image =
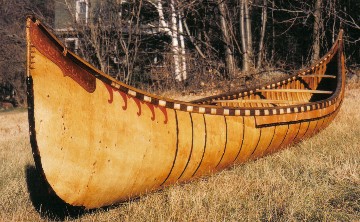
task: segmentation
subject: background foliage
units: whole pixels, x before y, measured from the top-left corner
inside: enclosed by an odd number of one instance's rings
[[[82,40],[80,49],[78,53],[100,69],[120,80],[137,87],[157,90],[170,89],[195,91],[202,87],[206,90],[210,90],[218,86],[224,90],[231,90],[231,87],[221,87],[222,83],[237,82],[236,87],[245,85],[246,80],[270,74],[263,71],[279,70],[287,73],[316,59],[330,48],[340,28],[345,29],[345,46],[347,57],[347,65],[351,71],[359,68],[360,54],[359,46],[360,40],[360,2],[356,0],[296,0],[292,1],[276,0],[224,0],[204,0],[186,1],[170,0],[166,1],[156,0],[135,0],[121,1],[105,0],[90,13],[90,22],[85,25],[78,22],[73,17],[73,24]],[[29,14],[35,14],[50,28],[54,28],[55,8],[56,2],[70,2],[57,0],[0,0],[0,102],[9,102],[15,105],[25,105],[25,17]]]

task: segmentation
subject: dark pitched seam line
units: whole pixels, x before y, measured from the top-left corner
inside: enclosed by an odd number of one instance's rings
[[[244,138],[245,132],[244,117],[242,117],[243,122],[242,127],[243,125],[242,137],[242,141],[238,152],[234,160],[232,161],[235,162],[236,161],[241,151],[243,146],[244,140],[245,136]]]
[[[296,140],[299,134],[300,130],[301,127],[304,122],[301,122],[300,124],[297,132],[296,135],[293,140],[294,142]]]
[[[284,142],[286,137],[287,137],[289,130],[289,125],[287,125],[288,127],[287,126],[287,131],[282,141],[279,145],[278,147],[281,147],[283,143]]]
[[[257,144],[251,154],[249,158],[253,155],[257,148],[260,142],[262,134],[262,130],[260,127],[260,133]],[[255,117],[254,118],[254,122],[256,122]]]
[[[321,125],[320,123],[318,127],[317,125],[317,128],[315,132],[316,132],[316,133],[320,131],[323,124],[324,124],[325,118],[326,117],[322,118],[321,119]]]
[[[203,115],[205,130],[205,137],[204,148],[202,156],[200,161],[199,164],[196,169],[192,175],[192,177],[194,176],[200,167],[201,165],[205,154],[207,142],[207,128],[206,124],[205,115]]]
[[[303,136],[303,139],[304,137],[308,131],[309,130],[310,122],[308,122],[308,126],[307,126],[306,130],[302,136]]]
[[[324,128],[324,124],[326,124],[326,119],[329,117],[324,117],[320,127],[319,126],[319,131],[320,131]]]
[[[178,178],[179,179],[180,179],[186,170],[190,161],[190,160],[192,156],[193,149],[194,139],[194,129],[192,115],[189,111],[190,121],[191,119],[192,131],[192,135],[191,148],[188,160],[182,172]]]
[[[218,163],[215,168],[217,168],[221,162],[223,158],[227,148],[228,136],[228,127],[226,117],[225,115],[224,118],[226,129],[226,137],[224,149],[223,153]]]
[[[169,173],[166,178],[161,184],[160,186],[165,185],[163,184],[167,181],[171,174],[175,165],[176,160],[177,158],[178,152],[179,136],[179,132],[178,121],[177,112],[178,111],[174,110],[175,111],[176,127],[176,138],[177,136],[176,143],[176,150],[175,155],[172,166],[169,172]]]
[[[271,140],[269,144],[263,152],[263,153],[267,153],[266,152],[271,145],[275,136],[276,127],[275,125],[273,135]],[[285,134],[285,136],[284,139],[286,136]]]
[[[314,128],[313,129],[313,130],[310,135],[314,133],[316,130],[316,128],[319,122],[319,120],[316,120],[316,124]],[[309,135],[308,134],[308,136],[309,136]]]

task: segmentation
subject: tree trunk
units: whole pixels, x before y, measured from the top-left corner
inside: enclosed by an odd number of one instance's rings
[[[250,14],[249,11],[249,0],[244,0],[245,4],[244,2],[245,23],[246,27],[247,43],[247,50],[249,55],[251,66],[253,66],[253,61],[252,63],[253,55],[252,38],[251,20]]]
[[[196,43],[194,38],[191,34],[186,22],[186,20],[183,20],[183,24],[189,38],[191,42],[194,46],[199,54],[204,60],[206,57],[202,51],[201,50],[197,43]],[[199,35],[201,35],[201,32],[199,32]],[[201,37],[198,38],[201,39]]]
[[[247,0],[240,0],[240,29],[241,39],[241,43],[243,54],[243,66],[242,68],[244,72],[245,72],[249,71],[250,67],[250,59],[248,49],[248,41],[247,28],[245,20],[245,1]]]
[[[164,15],[163,6],[161,0],[158,0],[157,3],[157,5],[154,4],[154,5],[157,9],[157,11],[159,15],[159,24],[160,22],[159,28],[159,32],[162,32],[164,30],[167,34],[171,36],[171,32],[169,28],[169,26],[165,19]]]
[[[337,18],[336,16],[338,13],[336,7],[336,0],[330,0],[330,9],[332,13],[333,19],[333,24],[331,38],[332,36],[332,43],[336,42],[335,41],[336,25]]]
[[[174,64],[174,66],[175,80],[180,81],[182,81],[183,80],[181,75],[180,68],[179,54],[180,48],[179,50],[178,34],[177,21],[177,17],[175,9],[175,4],[174,0],[171,0],[170,4],[171,10],[171,31],[172,45],[172,49]]]
[[[275,57],[275,44],[276,46],[275,37],[275,20],[274,15],[275,3],[276,2],[272,1],[271,12],[272,23],[271,26],[272,24],[271,30],[272,28],[272,44],[271,57],[271,61],[273,64]]]
[[[106,72],[107,67],[106,66],[106,62],[103,55],[101,46],[100,41],[101,36],[102,34],[100,30],[97,26],[96,24],[95,24],[91,21],[89,25],[90,29],[90,43],[91,43],[93,48],[94,48],[97,61],[100,67],[99,67],[101,71]]]
[[[180,81],[184,80],[186,79],[186,75],[182,76],[183,72],[181,72],[180,67],[181,62],[179,58],[180,54],[180,50],[178,37],[178,24],[177,13],[175,9],[175,4],[174,0],[171,0],[170,4],[171,12],[171,28],[168,27],[170,27],[168,23],[166,22],[164,14],[163,7],[161,0],[157,0],[157,4],[156,4],[152,2],[149,2],[155,6],[158,12],[159,16],[159,31],[161,32],[163,31],[168,34],[171,38],[171,50],[173,54],[174,70],[174,76],[175,80]]]
[[[258,69],[261,68],[264,57],[265,48],[264,47],[264,41],[266,29],[267,21],[267,0],[264,0],[262,11],[262,17],[261,15],[262,24],[260,37],[259,46],[259,51],[257,63],[257,67]]]
[[[183,27],[182,16],[182,12],[179,12],[179,16],[178,21],[179,32],[180,36],[179,35],[180,40],[181,52],[181,75],[183,80],[185,80],[187,79],[187,75],[186,58],[186,50],[184,36]]]
[[[322,21],[321,14],[322,0],[316,0],[315,5],[314,17],[313,34],[313,46],[312,48],[313,52],[312,61],[315,61],[319,59],[320,57],[320,34],[322,30]]]
[[[224,1],[220,0],[218,3],[218,6],[220,13],[221,31],[222,29],[223,40],[225,44],[225,48],[226,66],[227,74],[230,76],[234,76],[235,74],[235,62],[233,53],[230,47],[231,43],[227,22],[225,16],[226,14],[225,5]]]

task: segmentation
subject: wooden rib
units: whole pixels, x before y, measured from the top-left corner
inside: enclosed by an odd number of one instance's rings
[[[297,94],[294,94],[296,97],[298,101],[309,101],[310,96],[309,98],[307,98],[306,99],[305,94],[295,93]],[[298,80],[297,81],[295,88],[299,89],[304,88],[304,86],[302,82]],[[311,95],[307,95],[309,96]]]
[[[320,94],[331,94],[334,92],[332,91],[318,90],[314,90],[298,89],[259,89],[261,90],[257,90],[257,92],[269,92],[267,91],[276,92],[282,92],[299,93],[303,93]]]
[[[324,78],[334,78],[335,80],[336,76],[332,75],[317,75],[313,74],[315,75],[302,75],[298,77],[304,78],[305,76],[305,78],[308,77],[317,78],[315,77]]]
[[[287,93],[284,95],[284,99],[287,100],[293,101],[292,96],[292,94],[291,93]],[[283,88],[287,89],[291,89],[290,84],[287,84],[283,86],[285,87]]]
[[[249,100],[214,100],[213,103],[271,103],[288,104],[292,104],[294,103],[299,104],[304,102],[296,101],[278,100],[259,99],[251,99]]]

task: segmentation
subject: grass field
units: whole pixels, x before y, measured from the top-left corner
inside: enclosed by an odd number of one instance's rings
[[[28,135],[27,113],[23,111],[0,112],[0,221],[45,221],[54,220],[77,221],[300,221],[360,221],[360,87],[350,87],[346,94],[346,98],[338,116],[328,128],[311,138],[273,155],[242,165],[231,168],[215,175],[185,184],[181,184],[111,207],[90,211],[83,211],[68,207],[55,198],[47,195],[34,167]]]

